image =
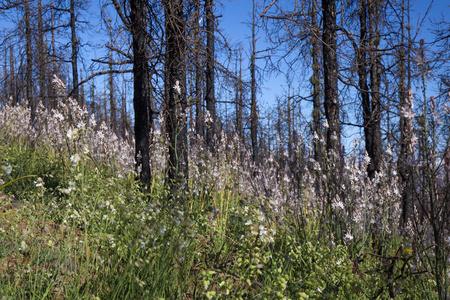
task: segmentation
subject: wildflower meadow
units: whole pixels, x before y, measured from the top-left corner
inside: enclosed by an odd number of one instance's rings
[[[189,176],[182,188],[174,192],[166,183],[167,147],[161,125],[152,130],[151,166],[153,173],[151,188],[143,190],[136,176],[132,135],[125,141],[72,100],[61,97],[55,110],[38,106],[36,120],[32,123],[27,105],[2,105],[0,113],[0,299],[448,299],[450,287],[450,239],[448,221],[439,217],[444,215],[442,201],[446,196],[446,173],[425,163],[420,166],[429,168],[428,184],[434,188],[425,196],[434,199],[438,213],[417,206],[411,222],[401,228],[401,190],[391,150],[384,153],[382,170],[371,181],[367,177],[368,156],[357,155],[357,151],[345,158],[342,169],[337,155],[328,155],[320,165],[313,155],[312,142],[301,138],[292,158],[286,153],[283,160],[277,160],[269,153],[261,164],[254,164],[249,151],[235,134],[217,133],[215,151],[211,151],[200,137],[189,131]],[[314,139],[323,144],[323,137],[316,134]]]

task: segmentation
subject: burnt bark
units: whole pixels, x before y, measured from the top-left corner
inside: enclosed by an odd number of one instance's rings
[[[46,74],[47,76],[46,67],[47,65],[46,60],[47,56],[46,55],[46,46],[44,42],[44,26],[42,1],[40,0],[38,2],[38,22],[37,43],[38,57],[39,75],[38,79],[39,87],[39,100],[41,101],[48,107],[47,100],[45,96],[46,88]]]
[[[151,183],[150,154],[150,131],[153,121],[152,117],[151,96],[151,90],[149,84],[149,70],[148,61],[149,57],[147,29],[148,21],[147,9],[146,5],[147,1],[143,0],[130,0],[130,16],[131,22],[130,27],[133,41],[132,43],[134,59],[133,61],[134,91],[133,103],[135,114],[135,142],[136,140],[135,154],[136,164],[140,180],[145,187],[149,188]]]
[[[250,69],[251,75],[251,116],[250,114],[251,121],[250,128],[252,151],[252,158],[253,162],[256,162],[258,157],[258,119],[256,97],[256,27],[256,6],[255,1],[253,1],[252,20],[252,52],[250,61],[251,63]]]
[[[31,15],[30,4],[29,0],[24,0],[25,10],[25,14],[24,18],[25,24],[26,50],[25,48],[26,54],[26,97],[29,103],[31,110],[31,122],[33,123],[36,117],[36,111],[37,105],[36,100],[33,96],[33,88],[32,67],[33,69],[32,62],[32,36],[31,19],[30,21]]]
[[[72,76],[73,93],[72,94],[73,98],[79,101],[78,77],[78,57],[79,41],[76,35],[76,23],[77,19],[75,9],[75,0],[70,0],[70,6],[69,10],[70,16],[71,41],[71,48],[72,52],[71,56]],[[79,103],[82,104],[84,103]]]
[[[381,68],[379,47],[380,41],[379,23],[380,13],[380,7],[378,1],[374,0],[369,2],[369,15],[369,45],[370,49],[369,53],[370,71],[370,77],[371,89],[370,94],[371,98],[370,109],[370,118],[367,116],[367,124],[365,124],[369,131],[369,135],[366,139],[366,149],[370,158],[370,161],[368,167],[368,174],[370,178],[374,177],[376,173],[380,171],[382,158],[381,125],[381,99],[380,95],[381,77]]]
[[[201,29],[200,24],[200,0],[194,0],[195,14],[195,26],[194,30],[195,50],[195,113],[195,129],[197,134],[203,137],[204,135],[203,105],[202,94],[202,81],[203,73],[201,57],[201,48],[202,42],[200,33]]]
[[[215,18],[213,12],[214,0],[205,0],[206,28],[206,38],[207,42],[206,49],[206,68],[205,75],[206,83],[206,89],[205,96],[206,108],[209,113],[211,121],[207,125],[206,139],[207,143],[210,147],[210,150],[213,151],[214,147],[214,138],[216,131],[216,118],[215,95],[215,48],[214,39],[215,41]]]
[[[402,217],[401,224],[404,229],[412,213],[412,167],[410,163],[412,156],[412,139],[413,120],[401,114],[400,119],[400,154],[398,160],[398,167],[400,178],[400,183],[405,186],[402,191]],[[405,0],[403,3],[401,14],[401,41],[399,49],[399,62],[398,66],[399,80],[399,97],[401,109],[408,110],[412,109],[412,94],[408,93],[410,77],[407,73],[407,61],[409,61],[410,49],[409,42],[405,38],[405,13],[406,15]],[[408,43],[408,47],[406,47],[406,43]]]
[[[110,126],[111,130],[115,132],[116,134],[118,133],[117,128],[118,128],[117,123],[117,112],[115,95],[114,90],[114,86],[113,65],[113,52],[110,48],[109,55],[109,68],[110,72],[108,78],[109,99],[110,111]],[[110,26],[109,31],[111,47],[112,49],[113,42],[113,38],[112,29]]]
[[[9,47],[10,53],[10,58],[9,56],[10,62],[10,77],[11,77],[10,82],[11,98],[13,106],[18,104],[17,79],[17,77],[15,71],[14,46],[11,43]]]
[[[169,184],[173,185],[182,179],[183,175],[186,180],[188,176],[187,137],[186,110],[187,108],[186,85],[185,38],[184,2],[183,0],[164,1],[165,15],[166,49],[165,60],[165,97],[166,131],[169,141],[169,155],[168,178]]]
[[[373,45],[372,38],[373,40],[373,32],[369,38],[367,19],[368,17],[368,5],[367,0],[360,0],[360,7],[359,17],[360,21],[360,34],[359,47],[357,53],[359,85],[359,90],[361,98],[361,102],[363,111],[363,120],[365,143],[365,149],[370,159],[367,171],[370,178],[374,177],[376,168],[376,164],[374,160],[375,156],[375,133],[374,129],[376,124],[373,113],[371,99],[372,94],[369,90],[368,79],[369,73],[368,68],[370,62],[370,74],[372,79],[373,62],[374,56],[373,51],[376,49],[372,49]],[[369,39],[371,40],[370,49],[368,49]],[[372,90],[380,87],[372,86]],[[370,61],[368,57],[368,56],[370,56]]]
[[[241,62],[242,58],[240,58],[239,61],[239,69],[238,76],[236,79],[236,84],[235,88],[236,96],[235,102],[236,124],[236,131],[238,135],[242,142],[244,140],[243,125],[243,92],[242,69]]]
[[[341,126],[339,116],[338,85],[338,64],[336,50],[336,37],[337,33],[336,18],[336,5],[335,0],[322,0],[323,18],[323,56],[324,78],[324,106],[326,119],[328,124],[328,128],[326,134],[326,148],[328,153],[333,151],[339,154],[341,145],[340,141],[341,131]]]
[[[323,135],[321,123],[322,110],[321,91],[321,85],[320,78],[321,72],[320,59],[320,55],[319,38],[320,36],[317,19],[317,4],[316,0],[311,2],[311,27],[312,35],[311,39],[312,49],[312,57],[313,67],[312,65],[313,73],[312,81],[313,93],[313,110],[312,114],[313,120],[313,131],[319,135]],[[322,146],[319,139],[314,139],[314,157],[317,162],[321,162],[323,155]]]

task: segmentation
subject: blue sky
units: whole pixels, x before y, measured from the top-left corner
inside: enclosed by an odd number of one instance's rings
[[[219,19],[219,27],[224,30],[226,36],[230,38],[234,42],[240,42],[249,49],[251,30],[247,23],[251,20],[252,0],[235,0],[233,1],[223,0],[222,5],[217,7],[218,13],[224,16]],[[432,31],[433,27],[431,21],[437,21],[443,19],[450,22],[450,1],[446,0],[425,1],[421,0],[415,1],[411,0],[411,26],[413,34],[420,28],[417,41],[424,39],[426,44],[432,42],[434,38]],[[286,80],[284,75],[280,75],[276,77],[272,76],[266,76],[261,84],[258,96],[258,101],[262,104],[268,104],[273,107],[275,105],[277,97],[281,97],[286,94],[287,86]],[[362,134],[358,128],[346,127],[343,131],[346,148],[349,149],[354,137]],[[259,35],[260,37],[257,44],[258,49],[266,48],[264,32],[262,30]],[[437,85],[430,82],[428,89],[429,97],[437,92]],[[300,75],[293,80],[294,88],[299,86]],[[306,117],[309,118],[308,103],[302,110]],[[422,25],[418,23],[424,16],[431,3],[429,11]],[[303,91],[299,87],[297,91],[304,95],[310,94],[308,90]],[[280,0],[278,3],[286,2],[286,0]]]
[[[252,0],[216,0],[216,14],[222,16],[218,19],[220,28],[231,44],[240,43],[245,50],[244,59],[248,56],[248,50],[250,47],[251,27],[247,24],[251,22]],[[450,22],[450,1],[446,0],[436,0],[432,2],[425,0],[419,0],[415,1],[411,0],[412,6],[412,30],[415,31],[418,25],[417,22],[418,18],[423,16],[430,3],[433,3],[429,14],[420,32],[419,37],[429,43],[434,38],[430,31],[431,27],[430,20],[434,19],[437,20],[443,17]],[[277,97],[281,97],[286,94],[287,87],[285,75],[273,76],[266,76],[260,84],[260,90],[258,94],[258,100],[261,105],[268,106],[274,106]],[[93,14],[85,14],[85,19],[90,22],[99,23],[100,19],[98,15],[99,11],[99,0],[91,0]],[[97,58],[102,55],[103,50],[83,48],[84,54]],[[268,47],[265,41],[265,33],[260,30],[257,45],[258,50]],[[94,36],[82,35],[82,42],[87,42],[92,39],[99,44],[99,35],[94,33]],[[249,77],[248,69],[249,65],[247,60],[243,62],[244,69],[247,68],[247,72],[244,76]],[[0,19],[0,26],[5,27],[8,23],[5,24],[5,20]],[[106,78],[102,79],[97,80],[99,87]],[[298,77],[293,80],[294,85],[298,84]],[[299,91],[304,95],[308,94],[307,90],[303,91]],[[262,61],[258,61],[259,66],[263,68]],[[284,2],[287,0],[279,0],[279,2]],[[303,113],[308,117],[308,112]],[[89,65],[89,59],[85,60]]]

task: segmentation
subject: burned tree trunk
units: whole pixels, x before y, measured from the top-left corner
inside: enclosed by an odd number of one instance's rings
[[[400,153],[398,161],[398,167],[400,178],[400,183],[404,185],[402,192],[402,217],[401,224],[404,230],[413,212],[412,177],[413,170],[410,161],[412,159],[414,150],[412,141],[413,129],[413,120],[411,112],[412,112],[413,104],[412,91],[409,90],[410,84],[410,80],[409,71],[407,76],[407,69],[409,70],[409,63],[410,47],[410,42],[405,39],[405,6],[403,4],[401,14],[401,43],[399,49],[399,63],[398,67],[399,77],[399,94],[400,106],[402,113],[400,117]],[[408,47],[404,44],[408,42]],[[408,67],[406,63],[408,60]]]
[[[185,44],[184,0],[168,0],[164,2],[165,14],[166,47],[165,64],[165,98],[166,130],[170,145],[169,152],[168,181],[172,185],[183,177],[188,178],[187,135],[186,112],[187,107],[186,88]]]
[[[333,151],[339,154],[341,149],[340,148],[341,126],[339,116],[338,85],[338,64],[336,50],[336,37],[337,33],[336,26],[336,5],[335,0],[322,0],[323,18],[323,56],[324,78],[324,104],[326,119],[328,124],[326,146],[327,152],[329,153]]]
[[[134,85],[134,95],[133,102],[135,114],[135,138],[136,142],[135,157],[140,180],[144,186],[149,188],[151,183],[150,154],[150,130],[152,126],[152,109],[150,101],[151,90],[149,84],[149,74],[148,59],[149,57],[147,27],[148,21],[146,0],[130,0],[130,4],[131,14],[130,13],[131,22],[130,26],[132,35],[134,61],[133,65]]]
[[[200,0],[194,0],[195,14],[195,26],[194,30],[195,50],[195,104],[195,130],[197,135],[204,136],[203,104],[202,95],[202,80],[203,74],[201,59],[201,48],[202,42],[200,32]]]
[[[76,35],[76,21],[75,4],[75,0],[71,0],[70,3],[69,14],[70,12],[70,18],[71,40],[71,45],[72,51],[71,58],[72,72],[73,98],[79,101],[78,76],[78,49],[79,41]]]
[[[24,4],[25,6],[25,27],[26,47],[25,52],[26,50],[26,97],[29,103],[31,110],[31,122],[33,123],[36,117],[36,111],[37,105],[36,100],[33,96],[33,88],[32,90],[33,85],[32,74],[32,41],[31,22],[30,17],[31,19],[31,13],[29,0],[25,0]]]
[[[321,124],[321,116],[322,112],[321,105],[322,107],[321,98],[321,91],[320,72],[321,68],[320,63],[319,31],[317,19],[317,4],[316,0],[313,0],[311,6],[311,25],[312,35],[311,39],[312,49],[313,75],[312,79],[313,93],[313,110],[312,114],[313,120],[313,132],[318,134],[323,135]],[[321,161],[323,157],[323,147],[318,138],[314,140],[314,157],[317,162]]]
[[[212,151],[214,147],[213,142],[214,137],[216,128],[216,118],[215,95],[215,85],[214,81],[215,73],[215,52],[214,39],[215,29],[213,9],[214,4],[213,1],[215,0],[205,0],[206,26],[207,35],[206,56],[206,70],[205,74],[206,80],[206,90],[205,99],[207,112],[209,112],[210,118],[209,123],[207,128],[206,139],[207,143]]]
[[[370,31],[369,42],[370,52],[369,50],[370,73],[371,92],[370,93],[371,99],[370,108],[370,118],[368,117],[366,126],[370,132],[369,138],[366,138],[366,149],[371,159],[368,168],[368,174],[370,178],[374,177],[376,172],[379,172],[381,167],[382,153],[381,130],[381,101],[380,94],[381,78],[379,45],[380,41],[379,26],[379,4],[375,1],[371,1],[369,8],[369,25]]]
[[[250,114],[251,122],[250,126],[251,136],[252,154],[252,158],[253,162],[256,162],[258,157],[258,119],[256,97],[256,27],[256,6],[255,1],[253,1],[252,22],[252,45],[251,64],[250,68],[251,76],[251,116]]]

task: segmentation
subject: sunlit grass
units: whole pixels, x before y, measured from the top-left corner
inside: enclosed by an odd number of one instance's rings
[[[380,177],[374,186],[381,187],[375,195],[372,185],[364,185],[365,167],[348,169],[345,174],[353,185],[343,188],[347,198],[345,202],[336,196],[326,211],[330,213],[330,219],[325,218],[322,205],[325,201],[315,194],[315,178],[307,174],[296,190],[287,175],[280,176],[269,163],[256,176],[240,158],[239,150],[225,142],[218,145],[218,154],[211,156],[202,149],[193,147],[191,157],[197,157],[197,164],[192,164],[186,190],[171,196],[162,172],[156,172],[149,191],[143,192],[135,178],[135,174],[119,168],[130,159],[121,160],[118,153],[106,155],[90,146],[84,147],[84,140],[67,140],[67,145],[58,147],[52,142],[33,143],[28,140],[2,134],[0,150],[0,299],[309,299],[388,299],[392,294],[401,299],[434,299],[435,280],[432,273],[417,259],[423,255],[408,246],[408,241],[391,228],[393,215],[389,210],[395,191],[389,190],[389,178]],[[380,216],[379,234],[374,234],[371,221],[377,210],[369,207],[374,196],[388,208]],[[332,190],[334,182],[328,182],[326,188]],[[153,161],[153,165],[161,165],[165,162]],[[117,157],[112,162],[104,157]]]

